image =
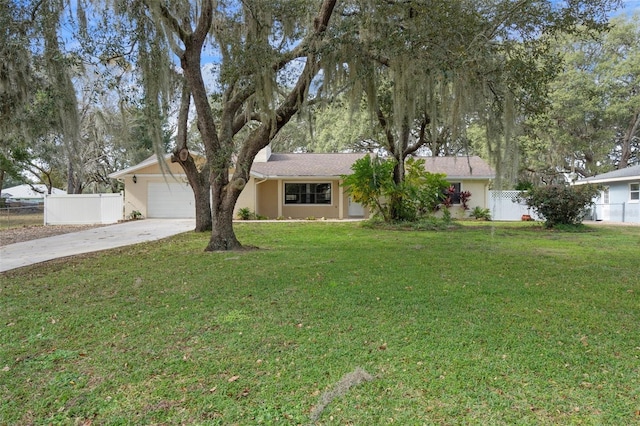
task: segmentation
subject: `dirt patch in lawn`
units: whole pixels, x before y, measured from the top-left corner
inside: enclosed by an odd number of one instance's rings
[[[0,229],[0,246],[3,246],[16,243],[21,242],[58,235],[90,229],[102,226],[104,225],[52,225],[44,226],[26,226],[4,229]]]

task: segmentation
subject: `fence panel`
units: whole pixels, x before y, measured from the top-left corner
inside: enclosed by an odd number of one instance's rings
[[[92,224],[107,224],[116,223],[123,219],[123,193],[118,194],[78,194],[56,195],[47,195],[45,198],[45,204],[44,221],[45,225],[69,225]]]
[[[640,203],[634,203],[627,202],[623,203],[612,203],[606,204],[600,203],[596,203],[591,210],[591,215],[590,219],[598,221],[609,222],[634,223],[640,223]]]
[[[521,221],[523,215],[529,215],[532,219],[537,220],[539,219],[537,215],[526,206],[526,204],[518,202],[518,197],[521,193],[521,191],[509,190],[500,191],[498,190],[489,191],[489,206],[491,210],[492,220],[509,221]]]

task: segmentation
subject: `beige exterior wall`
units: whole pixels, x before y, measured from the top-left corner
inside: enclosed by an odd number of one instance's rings
[[[308,217],[337,219],[341,217],[346,217],[346,203],[340,201],[341,192],[338,180],[322,179],[313,180],[291,179],[280,179],[263,181],[257,180],[256,193],[256,213],[267,217],[273,219],[281,216],[285,218],[303,219]],[[332,201],[330,205],[292,205],[284,204],[283,196],[285,183],[304,183],[306,182],[321,183],[330,182],[332,185],[331,189]],[[343,216],[340,215],[340,207],[342,206],[345,213]]]
[[[140,176],[137,177],[137,183],[133,183],[132,176],[126,176],[124,180],[125,189],[124,194],[124,212],[125,218],[129,218],[132,211],[138,211],[145,217],[147,217],[147,186],[148,178],[144,178]]]
[[[468,217],[470,211],[476,207],[489,208],[488,195],[489,181],[453,180],[451,178],[450,183],[461,183],[461,191],[468,191],[472,193],[468,203],[469,209],[468,211],[464,211],[460,205],[454,205],[450,210],[453,218],[461,218]]]
[[[271,219],[275,219],[279,216],[278,211],[278,185],[279,181],[275,180],[256,180],[256,186],[256,213],[260,215],[265,216]]]
[[[249,181],[241,193],[236,203],[234,210],[234,218],[237,218],[238,211],[243,208],[249,208],[252,212],[256,212],[256,191],[255,180],[252,176]]]
[[[340,181],[336,179],[281,179],[267,180],[251,177],[237,201],[233,217],[237,217],[237,210],[246,207],[257,214],[273,219],[280,217],[302,219],[312,216],[316,218],[349,219],[349,199],[345,189],[340,187]],[[172,174],[164,175],[158,164],[154,164],[134,172],[138,183],[133,183],[133,174],[124,177],[125,190],[124,209],[125,218],[129,216],[133,210],[138,211],[147,218],[148,194],[147,190],[149,182],[186,182],[186,178],[180,165],[176,163],[167,163]],[[316,183],[331,182],[332,186],[332,205],[284,205],[284,183],[312,182]],[[451,182],[461,182],[461,191],[471,191],[471,196],[469,206],[471,210],[477,206],[484,208],[489,208],[488,191],[489,181],[461,180],[451,179]],[[450,210],[453,216],[459,218],[468,216],[468,212],[464,212],[459,206],[455,206]],[[369,218],[369,210],[364,208],[364,217]]]
[[[470,210],[477,206],[484,208],[488,208],[488,182],[484,181],[461,181],[461,190],[471,192],[471,196],[469,202]]]

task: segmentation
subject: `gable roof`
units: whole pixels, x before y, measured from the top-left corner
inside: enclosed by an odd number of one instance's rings
[[[158,163],[158,158],[156,154],[154,154],[149,157],[141,162],[135,165],[119,171],[114,172],[108,175],[109,178],[116,179],[121,178],[134,173],[149,166],[154,165]],[[165,161],[170,160],[172,154],[165,154],[164,157]]]
[[[347,175],[352,173],[351,167],[354,162],[367,155],[363,153],[290,153],[288,154],[272,154],[267,162],[252,164],[251,174],[259,178],[300,177],[338,177],[342,175]],[[449,179],[491,179],[495,177],[495,173],[485,161],[475,155],[468,157],[415,157],[425,160],[425,169],[432,173],[445,173]]]
[[[359,159],[366,155],[362,153],[299,153],[295,154],[291,153],[278,154],[274,153],[269,158],[267,162],[255,163],[252,165],[251,174],[257,177],[262,178],[293,177],[334,177],[351,173],[351,165]]]
[[[459,156],[457,157],[416,157],[425,160],[425,169],[432,173],[441,173],[446,174],[448,179],[494,179],[495,173],[486,161],[477,156]]]
[[[620,182],[636,180],[640,180],[640,164],[635,166],[629,167],[622,169],[583,179],[576,182],[575,181],[575,185],[589,184],[592,183],[594,184],[612,182]]]
[[[266,162],[254,162],[251,169],[251,175],[261,179],[268,178],[335,178],[352,173],[351,167],[355,161],[365,156],[365,153],[272,153]],[[415,157],[425,160],[425,169],[432,173],[441,173],[446,174],[448,179],[484,180],[495,178],[495,173],[484,160],[476,156],[458,157]],[[109,175],[110,178],[120,178],[134,173],[158,162],[158,158],[154,155],[136,165]],[[172,154],[166,154],[165,160],[169,159]]]
[[[39,199],[43,198],[48,192],[46,185],[42,184],[35,184],[33,185],[25,184],[14,186],[15,187],[6,188],[2,190],[2,198],[21,199]],[[52,194],[66,194],[66,191],[56,188],[52,188]]]

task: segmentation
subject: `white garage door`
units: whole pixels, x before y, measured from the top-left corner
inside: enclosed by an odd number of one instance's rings
[[[187,183],[168,182],[150,182],[148,185],[148,210],[147,214],[149,218],[195,218],[195,205],[193,192],[191,188]]]

